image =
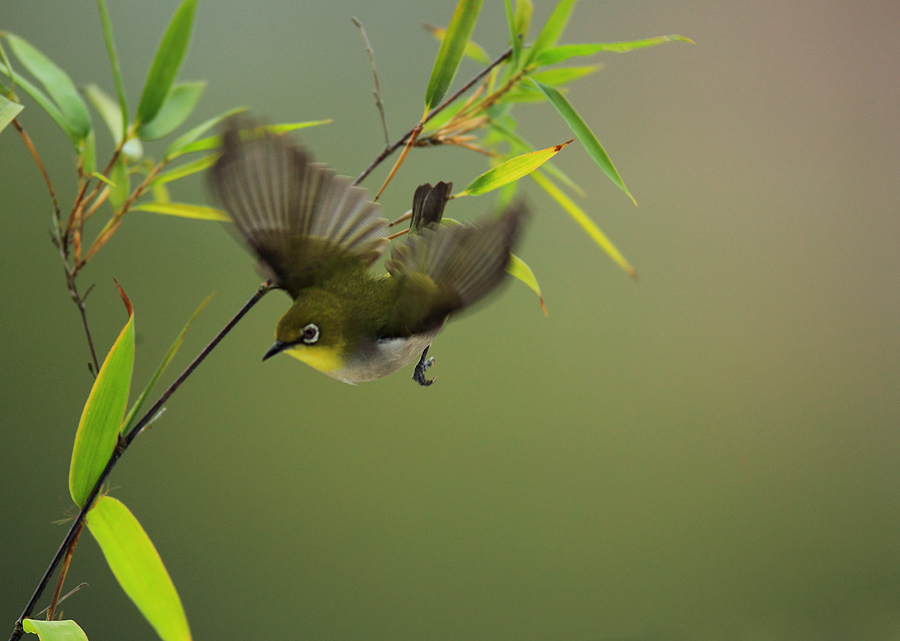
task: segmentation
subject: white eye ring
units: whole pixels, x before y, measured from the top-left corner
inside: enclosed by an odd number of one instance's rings
[[[318,341],[320,334],[318,326],[313,323],[308,323],[303,329],[301,333],[301,341],[306,344],[313,344]]]

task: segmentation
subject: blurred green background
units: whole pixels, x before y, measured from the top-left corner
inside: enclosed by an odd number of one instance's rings
[[[262,302],[169,403],[167,412],[129,451],[112,476],[112,490],[140,519],[169,567],[197,639],[271,636],[310,639],[900,639],[900,258],[900,161],[900,4],[894,1],[628,1],[579,5],[563,42],[615,41],[678,32],[697,41],[600,58],[606,70],[573,85],[569,97],[597,133],[640,205],[636,210],[575,144],[557,162],[590,192],[584,206],[632,262],[642,278],[631,281],[533,184],[526,187],[535,215],[520,254],[537,272],[551,313],[545,319],[532,292],[515,282],[490,304],[450,325],[434,345],[436,386],[419,390],[405,373],[357,387],[340,384],[287,357],[259,362],[288,299],[276,292]],[[383,145],[368,61],[351,15],[363,21],[374,47],[392,139],[416,123],[437,45],[419,23],[447,24],[452,1],[253,2],[201,1],[181,79],[210,82],[190,125],[240,104],[274,122],[333,118],[335,123],[300,136],[340,172],[355,176]],[[56,521],[72,514],[66,482],[75,427],[91,385],[84,337],[49,236],[50,203],[39,174],[13,129],[0,134],[2,357],[0,404],[2,464],[0,622],[11,628],[66,529]],[[116,277],[135,303],[138,343],[135,383],[142,387],[176,333],[203,298],[215,291],[168,376],[172,378],[259,285],[250,259],[219,225],[134,212],[81,276],[81,287],[96,283],[87,305],[99,352],[105,353],[126,319],[112,280]],[[0,10],[0,26],[33,42],[80,82],[113,89],[94,2],[8,0]],[[83,536],[67,584],[91,583],[62,607],[94,640],[157,638],[113,581],[94,541]],[[131,105],[176,3],[108,0]],[[419,182],[449,179],[464,185],[485,166],[468,151],[417,149],[383,198],[387,212],[403,212]],[[28,100],[22,117],[66,204],[73,200],[73,158],[67,138]],[[549,105],[521,109],[521,133],[539,147],[570,137]],[[486,2],[474,39],[497,55],[507,39],[502,2]],[[453,217],[468,218],[491,206],[486,197],[451,203]],[[175,185],[174,199],[205,202],[201,180]],[[544,21],[552,4],[536,0],[535,20]],[[97,118],[102,158],[112,148]],[[386,173],[384,167],[366,183],[374,190]],[[478,70],[466,61],[458,80]]]

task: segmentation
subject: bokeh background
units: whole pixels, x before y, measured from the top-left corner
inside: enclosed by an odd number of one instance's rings
[[[165,559],[198,639],[270,636],[309,639],[900,639],[900,258],[900,161],[900,5],[894,1],[629,1],[579,5],[563,42],[615,41],[678,32],[697,41],[599,58],[605,70],[572,86],[569,96],[604,144],[640,205],[636,209],[574,144],[559,156],[558,163],[590,192],[582,204],[638,269],[640,282],[629,279],[533,184],[525,187],[536,214],[520,254],[537,272],[551,313],[545,318],[528,288],[514,282],[489,305],[450,325],[435,344],[437,385],[419,390],[404,373],[356,388],[338,383],[287,357],[259,362],[287,298],[274,292],[259,305],[169,403],[165,414],[129,451],[112,476],[112,492],[135,512]],[[383,145],[368,61],[351,15],[363,21],[374,47],[392,138],[409,128],[419,116],[436,44],[419,23],[447,24],[452,1],[247,1],[201,1],[181,78],[210,82],[191,124],[241,104],[274,122],[334,118],[334,124],[302,133],[321,158],[355,176]],[[65,481],[75,427],[91,385],[84,337],[48,233],[50,208],[41,178],[12,128],[0,134],[1,301],[0,438],[4,462],[0,470],[0,620],[9,630],[66,530],[54,522],[73,513]],[[175,335],[202,299],[215,292],[169,374],[170,379],[257,288],[252,261],[219,225],[135,212],[82,275],[94,337],[104,354],[126,319],[112,281],[117,278],[134,302],[139,341],[134,385],[142,386]],[[8,0],[0,10],[0,27],[30,40],[81,82],[113,90],[95,6],[92,2]],[[91,585],[63,605],[94,640],[156,637],[115,584],[94,542],[85,534],[68,577]],[[109,0],[126,86],[135,105],[158,41],[177,3]],[[417,149],[383,199],[388,211],[403,212],[417,183],[444,179],[464,184],[484,168],[482,160],[460,150]],[[51,172],[63,204],[73,198],[73,158],[66,138],[32,102],[21,117]],[[547,105],[520,110],[522,134],[539,147],[566,140],[569,132]],[[474,38],[494,55],[506,48],[502,2],[487,1]],[[451,204],[454,218],[477,216],[491,201],[470,199]],[[198,178],[175,187],[175,200],[206,201]],[[537,21],[547,18],[551,3],[535,0]],[[97,118],[102,157],[111,147]],[[466,61],[458,80],[478,70]],[[386,167],[366,183],[377,188]]]

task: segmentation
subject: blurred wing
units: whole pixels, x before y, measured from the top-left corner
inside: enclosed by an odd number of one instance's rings
[[[386,229],[387,221],[380,217],[381,206],[369,200],[366,190],[351,185],[349,178],[335,175],[334,171],[320,163],[316,163],[311,155],[282,136],[273,135],[247,121],[231,119],[224,133],[222,155],[210,170],[209,185],[222,207],[233,219],[237,232],[257,257],[265,274],[296,298],[300,290],[325,280],[337,269],[349,262],[358,261],[367,266],[376,261],[387,248]]]
[[[525,207],[520,204],[509,208],[498,218],[473,224],[427,227],[417,234],[410,236],[408,242],[395,247],[385,269],[396,279],[397,301],[393,317],[389,324],[388,333],[419,333],[438,327],[447,316],[479,301],[504,281],[512,249],[515,244],[526,215]]]

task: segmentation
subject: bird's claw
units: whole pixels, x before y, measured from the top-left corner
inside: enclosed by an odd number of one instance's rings
[[[426,370],[434,364],[434,358],[427,358],[428,348],[427,346],[415,367],[412,379],[421,386],[429,386],[435,382],[436,378],[426,379],[425,374]]]

